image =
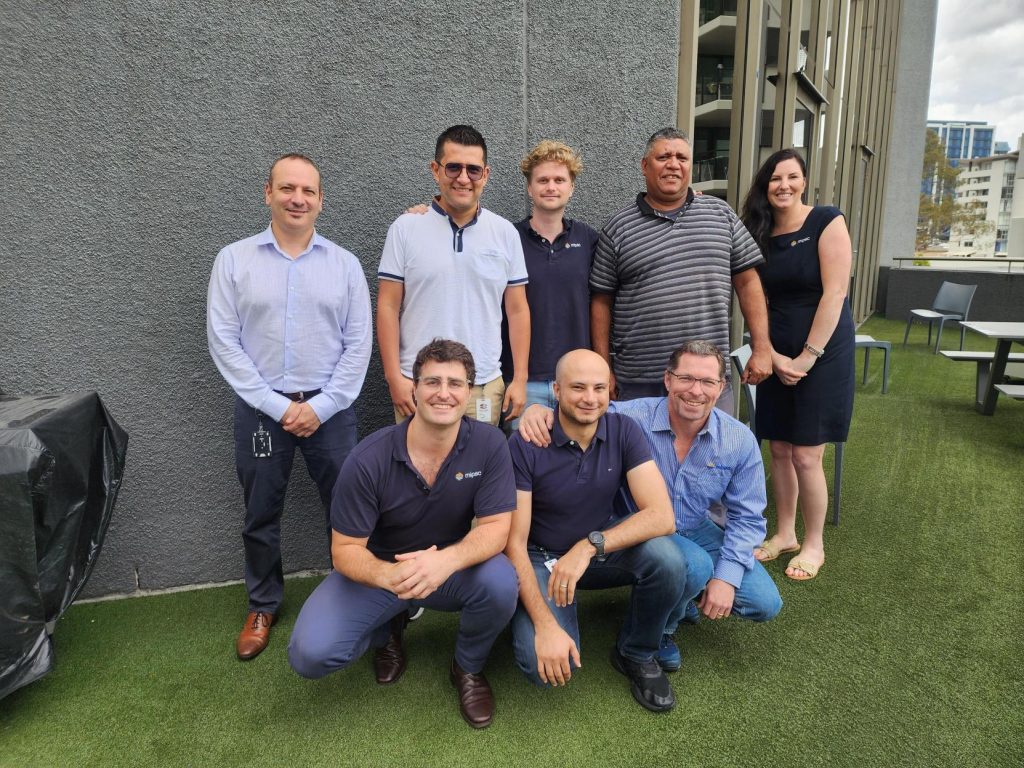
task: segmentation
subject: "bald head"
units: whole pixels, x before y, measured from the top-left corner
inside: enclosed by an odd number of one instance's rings
[[[585,349],[578,349],[565,354],[557,363],[554,390],[558,403],[559,420],[566,433],[578,438],[592,432],[601,416],[607,411],[609,400],[610,371],[608,365],[600,355]]]
[[[556,365],[555,376],[556,381],[561,381],[565,376],[570,375],[578,371],[584,371],[598,375],[604,375],[606,383],[610,378],[610,370],[605,360],[595,352],[585,349],[577,349],[564,354],[558,361]]]

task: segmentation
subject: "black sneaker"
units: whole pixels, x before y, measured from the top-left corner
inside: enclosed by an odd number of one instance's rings
[[[670,682],[656,660],[652,659],[645,662],[636,662],[623,657],[617,647],[613,647],[610,658],[612,666],[618,671],[630,679],[632,695],[641,706],[653,712],[667,712],[675,706],[675,697]]]

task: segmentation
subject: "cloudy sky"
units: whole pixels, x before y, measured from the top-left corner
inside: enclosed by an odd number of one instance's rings
[[[1016,150],[1018,137],[1024,132],[1024,0],[938,0],[938,13],[928,118],[950,120],[983,120],[996,126],[995,139],[1009,142]]]

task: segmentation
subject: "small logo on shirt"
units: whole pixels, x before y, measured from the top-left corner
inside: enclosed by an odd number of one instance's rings
[[[482,471],[474,471],[465,473],[461,472],[456,472],[455,477],[456,481],[460,481],[464,479],[471,479],[482,475]]]
[[[791,241],[791,247],[795,247],[798,244],[810,241],[810,236],[797,240],[795,240]]]
[[[582,247],[582,243],[569,242],[564,246],[567,248],[578,248]]]

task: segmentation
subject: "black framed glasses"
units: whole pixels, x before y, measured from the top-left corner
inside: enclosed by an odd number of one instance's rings
[[[452,162],[444,163],[442,167],[446,176],[452,179],[457,179],[461,174],[464,169],[468,177],[471,181],[478,181],[482,178],[484,171],[484,166],[473,164],[467,164]]]

